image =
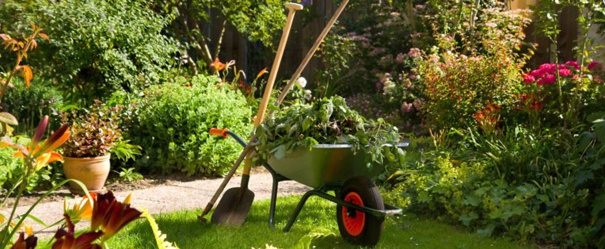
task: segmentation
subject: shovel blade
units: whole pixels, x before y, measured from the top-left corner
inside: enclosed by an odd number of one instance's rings
[[[221,200],[217,206],[211,218],[212,223],[230,226],[242,226],[244,223],[248,214],[254,199],[254,193],[248,189],[236,188],[231,188],[225,192]]]

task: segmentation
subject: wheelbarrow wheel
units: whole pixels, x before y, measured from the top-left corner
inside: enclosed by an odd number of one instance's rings
[[[383,229],[384,217],[379,217],[369,214],[341,205],[337,205],[337,220],[340,233],[343,238],[352,244],[359,245],[372,246],[377,244]],[[384,203],[377,186],[371,180],[366,177],[361,176],[347,180],[339,193],[339,199],[364,207],[380,210],[384,210]]]

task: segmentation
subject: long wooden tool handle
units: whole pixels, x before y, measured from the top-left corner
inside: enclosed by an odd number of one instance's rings
[[[287,15],[286,25],[284,29],[272,67],[270,73],[263,97],[261,101],[254,126],[255,127],[261,124],[263,120],[273,87],[285,48],[291,27],[294,17],[295,11],[304,9],[302,5],[294,3],[288,3],[284,5],[289,9],[288,17]]]
[[[312,47],[308,52],[302,63],[299,66],[291,78],[288,83],[283,89],[275,103],[275,106],[279,106],[297,79],[298,79],[308,63],[313,56],[317,49],[323,41],[340,15],[343,11],[347,4],[348,4],[349,0],[344,0],[340,5],[316,40]]]
[[[288,3],[284,6],[289,9],[285,27],[283,31],[282,35],[272,67],[270,73],[268,81],[259,108],[254,125],[254,129],[263,122],[264,117],[273,87],[285,48],[292,24],[294,17],[296,11],[304,9],[302,5],[294,3]],[[251,167],[247,157],[244,167],[243,175],[249,175]]]

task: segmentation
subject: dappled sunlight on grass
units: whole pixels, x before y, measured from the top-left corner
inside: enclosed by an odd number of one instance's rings
[[[275,221],[277,229],[273,230],[268,225],[269,200],[255,202],[249,214],[245,225],[241,227],[223,227],[212,224],[203,224],[197,220],[197,216],[202,213],[201,209],[193,210],[187,210],[173,213],[156,215],[158,225],[169,241],[176,243],[181,248],[265,248],[266,244],[281,248],[359,248],[349,244],[343,240],[338,231],[335,214],[335,204],[316,197],[310,198],[289,233],[281,232],[301,196],[296,196],[278,199]],[[413,216],[406,215],[396,218],[387,218],[381,240],[375,248],[529,248],[501,239],[488,238],[458,230],[459,229],[429,220],[421,220]],[[110,248],[155,248],[154,239],[148,224],[140,220],[128,226],[110,241]]]

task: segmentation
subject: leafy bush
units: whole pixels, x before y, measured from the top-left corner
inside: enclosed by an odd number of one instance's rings
[[[438,138],[442,143],[439,149],[429,146],[411,148],[406,153],[405,162],[400,170],[392,173],[387,183],[394,187],[402,203],[409,203],[411,210],[454,223],[462,224],[485,235],[503,234],[518,239],[556,245],[563,247],[596,247],[603,233],[604,220],[600,218],[604,209],[602,159],[598,154],[602,146],[599,139],[602,124],[597,122],[594,130],[583,135],[577,151],[569,144],[565,144],[564,136],[556,133],[533,134],[528,130],[520,127],[504,132],[505,136],[499,139],[481,135],[471,130],[459,130],[442,136],[447,138]],[[586,155],[580,161],[578,151],[583,151]]]
[[[14,149],[8,148],[0,148],[0,195],[5,196],[6,192],[18,186],[23,179],[24,173],[22,166],[22,159],[18,158],[14,156]],[[39,190],[45,190],[51,188],[64,179],[63,173],[60,167],[53,167],[56,163],[52,166],[44,167],[28,176],[25,186],[25,190],[27,193]],[[23,143],[25,144],[29,143],[29,138],[17,136],[12,139],[15,140],[19,143]]]
[[[31,134],[41,119],[46,115],[53,117],[56,116],[63,105],[63,99],[60,92],[57,88],[47,82],[36,80],[27,88],[20,78],[14,78],[14,87],[7,92],[2,105],[3,110],[12,113],[19,121],[19,125],[16,127],[15,134]]]
[[[40,72],[46,77],[57,80],[59,87],[78,101],[84,98],[90,105],[94,99],[102,99],[118,89],[135,90],[159,81],[159,74],[171,66],[172,56],[176,51],[177,47],[175,42],[160,33],[171,19],[156,14],[148,8],[145,0],[114,1],[110,0],[67,0],[65,1],[40,1],[31,6],[34,14],[28,18],[44,27],[51,38],[49,44],[40,49],[44,54],[42,61],[36,60],[37,66],[45,68]]]
[[[133,98],[134,106],[132,112],[134,121],[124,135],[134,143],[143,146],[142,159],[137,160],[137,165],[142,172],[157,172],[161,173],[184,172],[189,175],[223,175],[232,165],[243,148],[232,139],[222,139],[209,135],[208,130],[213,127],[220,128],[226,128],[245,137],[251,132],[251,113],[245,98],[239,90],[233,90],[229,85],[218,83],[219,79],[215,77],[197,76],[189,80],[182,78],[175,79],[175,83],[167,83],[163,85],[153,86],[146,91],[143,97]]]
[[[600,246],[605,246],[605,151],[605,113],[596,113],[589,118],[593,123],[592,128],[588,131],[582,133],[578,140],[577,152],[581,154],[582,163],[579,166],[572,174],[570,178],[570,185],[575,188],[580,188],[588,190],[592,201],[589,201],[591,207],[585,211],[590,213],[590,219],[585,219],[588,225],[584,233],[576,232],[577,237],[586,241],[591,241],[592,238],[600,238],[595,243]]]

